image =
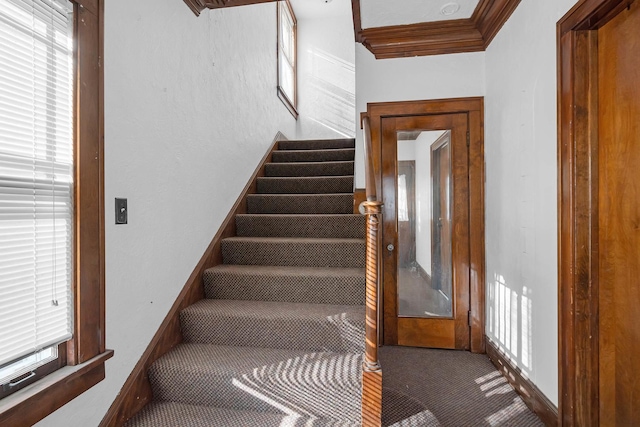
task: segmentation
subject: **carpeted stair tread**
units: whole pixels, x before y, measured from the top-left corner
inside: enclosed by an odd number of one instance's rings
[[[364,352],[364,306],[274,302],[256,301],[204,299],[186,308],[180,314],[183,336],[185,342],[299,350],[345,352]]]
[[[124,427],[255,427],[359,427],[355,423],[313,418],[307,416],[289,415],[283,413],[261,412],[183,404],[175,402],[153,402],[146,406],[132,419],[126,423]]]
[[[353,213],[353,194],[308,194],[304,195],[294,194],[251,194],[247,196],[247,209],[248,213],[283,214],[349,214]]]
[[[271,237],[327,237],[360,238],[365,238],[365,216],[353,214],[290,214],[286,215],[280,214],[241,214],[235,216],[236,224],[236,232],[238,236]]]
[[[225,264],[298,266],[321,267],[363,268],[365,263],[365,239],[333,238],[296,238],[288,237],[284,238],[262,237],[231,237],[222,240],[221,245],[223,259]]]
[[[361,384],[360,379],[362,358],[360,354],[342,353],[312,352],[203,344],[183,343],[158,359],[149,370],[149,377],[155,400],[179,402],[186,404],[278,413],[281,409],[297,407],[301,414],[307,413],[319,417],[337,417],[349,421],[359,421]]]
[[[278,142],[278,149],[281,150],[320,149],[330,149],[351,148],[355,148],[355,139],[352,138],[348,139],[326,139],[304,140],[287,140]]]
[[[365,301],[365,282],[364,269],[360,268],[287,267],[281,266],[226,265],[222,264],[206,270],[203,276],[206,298],[225,299],[238,299],[264,301],[351,305],[363,305]]]
[[[309,162],[332,161],[347,161],[354,160],[355,154],[355,149],[351,148],[343,148],[339,149],[311,150],[277,150],[272,153],[272,162]]]
[[[345,176],[354,174],[354,161],[337,161],[335,162],[297,162],[275,163],[269,163],[265,164],[265,176],[271,177],[282,176],[297,177],[308,176]]]
[[[264,194],[283,194],[291,193],[295,194],[334,193],[348,193],[352,196],[354,176],[319,176],[317,177],[261,177],[257,178],[257,192]]]

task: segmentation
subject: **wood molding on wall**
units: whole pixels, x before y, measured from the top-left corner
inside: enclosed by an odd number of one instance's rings
[[[522,398],[525,403],[544,423],[548,427],[557,426],[558,422],[558,410],[554,404],[527,378],[523,374],[521,370],[500,350],[496,344],[487,337],[485,337],[487,354],[492,362]]]
[[[235,215],[247,212],[247,195],[256,193],[257,178],[264,176],[264,165],[271,161],[272,154],[278,147],[278,141],[287,140],[284,134],[278,132],[270,148],[261,161],[238,198],[188,279],[179,295],[145,351],[129,376],[100,424],[100,427],[117,427],[121,426],[144,406],[152,400],[152,393],[147,374],[149,368],[155,361],[182,341],[182,337],[179,317],[180,311],[204,298],[203,274],[205,270],[222,263],[221,240],[236,235]]]
[[[212,9],[241,6],[261,3],[272,2],[277,0],[207,0],[184,0],[184,1],[194,13],[198,17],[202,11],[207,8]]]
[[[464,19],[432,22],[362,29],[360,6],[360,0],[352,0],[354,27],[356,41],[360,42],[375,55],[376,59],[395,58],[432,55],[468,52],[483,51],[487,48],[497,33],[519,4],[521,0],[481,0],[470,19]]]
[[[582,0],[557,22],[558,106],[558,316],[559,426],[599,426],[600,401],[599,362],[599,297],[598,270],[599,266],[598,243],[598,37],[597,30],[636,0]]]

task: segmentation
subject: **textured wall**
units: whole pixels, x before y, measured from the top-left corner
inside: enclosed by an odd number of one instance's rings
[[[163,319],[224,218],[278,131],[295,136],[295,121],[276,95],[276,14],[275,3],[204,12],[198,19],[180,0],[108,0],[105,13],[105,137],[107,346],[115,351],[115,357],[107,362],[107,379],[41,422],[40,426],[90,427],[97,426]],[[129,225],[114,226],[113,197],[128,197]]]
[[[486,52],[485,144],[486,169],[487,335],[501,347],[551,401],[558,403],[557,386],[557,207],[556,22],[575,4],[575,0],[523,0]]]
[[[301,4],[302,13],[298,15],[298,109],[300,115],[297,126],[297,137],[301,139],[320,138],[354,138],[356,129],[354,120],[355,108],[355,50],[350,0],[334,0],[331,4],[330,14],[313,17],[321,11],[313,10],[305,14]],[[300,1],[293,3],[294,10]]]

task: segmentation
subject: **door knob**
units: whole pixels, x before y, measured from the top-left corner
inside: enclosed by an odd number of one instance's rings
[[[392,252],[395,248],[393,244],[388,244],[387,246],[387,250],[390,252]]]

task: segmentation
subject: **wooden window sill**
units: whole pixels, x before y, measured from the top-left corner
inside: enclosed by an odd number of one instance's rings
[[[277,90],[279,99],[280,99],[294,117],[297,121],[299,115],[295,107],[284,92],[282,88],[278,85]]]
[[[4,427],[15,427],[35,424],[104,379],[105,375],[104,362],[113,356],[113,350],[108,350],[82,364],[74,366],[67,366],[57,370],[31,385],[15,393],[0,400],[0,424]]]

